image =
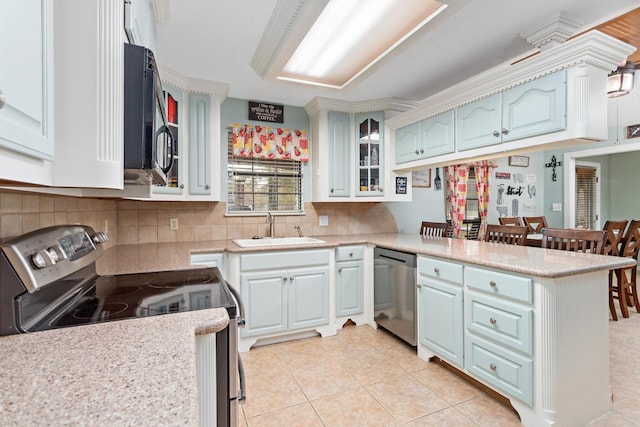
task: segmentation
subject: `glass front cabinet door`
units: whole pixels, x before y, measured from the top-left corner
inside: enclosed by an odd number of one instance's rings
[[[356,193],[359,196],[375,196],[384,194],[383,183],[384,183],[383,162],[384,112],[371,112],[356,114],[356,136],[357,144],[356,153],[358,176],[358,187]]]

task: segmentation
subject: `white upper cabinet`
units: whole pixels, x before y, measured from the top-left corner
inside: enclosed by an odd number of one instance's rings
[[[5,0],[0,3],[0,55],[2,62],[0,69],[0,179],[26,182],[46,185],[50,183],[50,163],[46,160],[52,160],[54,156],[54,112],[53,97],[54,93],[53,70],[53,3],[42,0]]]

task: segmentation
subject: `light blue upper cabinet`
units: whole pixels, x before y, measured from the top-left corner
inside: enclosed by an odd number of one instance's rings
[[[395,135],[395,145],[396,163],[404,163],[415,160],[420,159],[420,122],[418,122],[407,126],[397,129]]]
[[[504,92],[503,97],[503,112],[502,123],[507,132],[502,138],[504,142],[566,129],[566,71],[560,71],[524,84]]]
[[[342,112],[328,111],[329,135],[329,155],[330,159],[329,168],[329,197],[348,197],[350,194],[350,156],[349,152],[350,146],[350,114]]]
[[[40,159],[53,159],[54,153],[53,70],[53,3],[42,0],[5,0],[0,3],[0,27],[2,35],[0,39],[0,55],[3,64],[0,68],[0,146]]]
[[[455,128],[454,123],[454,111],[452,110],[427,119],[421,122],[420,137],[421,144],[420,153],[421,157],[429,157],[451,153],[455,150],[454,132]]]
[[[193,93],[189,95],[189,190],[191,194],[202,194],[206,195],[211,194],[211,146],[210,142],[211,138],[210,123],[208,119],[210,115],[211,104],[211,100],[209,95]]]
[[[482,99],[463,106],[457,109],[456,128],[456,136],[457,150],[460,151],[496,144],[502,142],[501,137],[502,105],[501,103],[502,97],[501,93]]]
[[[536,79],[498,94],[465,105],[457,109],[456,127],[457,137],[457,150],[461,151],[478,148],[566,129],[566,71],[560,71],[538,79]]]

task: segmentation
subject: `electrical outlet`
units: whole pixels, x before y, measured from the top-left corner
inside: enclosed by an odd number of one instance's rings
[[[562,203],[552,203],[552,211],[554,212],[558,212],[562,211]]]
[[[319,217],[319,226],[328,226],[329,224],[329,220],[327,215],[322,215],[320,216]]]
[[[170,229],[173,230],[178,230],[179,226],[178,222],[178,218],[170,218]]]

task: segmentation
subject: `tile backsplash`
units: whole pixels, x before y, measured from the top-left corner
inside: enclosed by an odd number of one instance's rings
[[[0,190],[0,240],[5,241],[33,230],[59,224],[77,223],[89,225],[98,231],[106,231],[110,238],[110,244],[221,240],[268,235],[269,229],[265,216],[248,216],[240,217],[226,216],[226,202],[160,202],[68,197]],[[294,226],[299,225],[303,233],[308,236],[365,234],[398,232],[394,218],[384,203],[305,203],[305,215],[277,215],[275,221],[276,237],[297,236]],[[328,226],[319,226],[319,216],[328,216]],[[178,228],[174,231],[170,225],[172,219],[177,219]]]

